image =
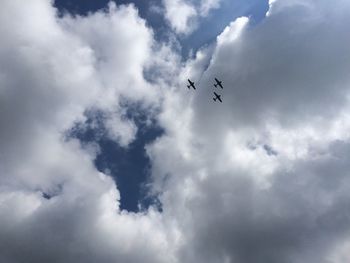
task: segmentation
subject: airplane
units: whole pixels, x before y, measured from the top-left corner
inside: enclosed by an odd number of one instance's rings
[[[214,101],[219,100],[222,104],[221,95],[219,95],[215,92],[214,91],[215,98],[213,98]]]
[[[222,88],[220,89],[223,89],[222,82],[223,81],[220,81],[216,78],[215,77],[216,84],[213,85],[216,87],[218,86]]]
[[[196,90],[194,83],[193,81],[192,83],[192,81],[188,79],[188,81],[190,85],[187,85],[188,89],[192,88],[191,87],[195,90]]]

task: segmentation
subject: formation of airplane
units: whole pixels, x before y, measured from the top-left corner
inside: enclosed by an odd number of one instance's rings
[[[220,81],[216,78],[215,77],[216,84],[214,84],[215,87],[219,87],[218,86],[222,88],[220,89],[223,89],[222,82],[223,81]]]
[[[222,81],[221,81],[216,78],[215,79],[216,83],[214,84],[215,88],[220,87],[222,90],[223,88]],[[213,99],[216,103],[217,100],[222,103],[221,95],[220,95],[215,92],[213,92],[215,96]],[[187,85],[188,89],[192,88],[191,87],[195,90],[196,90],[196,88],[194,84],[194,82],[193,82],[189,79],[188,78],[189,85]]]
[[[222,104],[221,95],[219,95],[215,92],[213,92],[215,96],[213,99],[214,101],[219,100]]]
[[[188,81],[190,85],[187,85],[188,89],[192,88],[191,87],[195,90],[196,90],[194,83],[195,82],[192,82],[189,78]]]

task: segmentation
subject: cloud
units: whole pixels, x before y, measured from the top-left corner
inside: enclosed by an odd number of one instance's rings
[[[200,49],[195,58],[182,62],[171,44],[155,42],[152,31],[139,16],[134,6],[110,4],[107,9],[82,17],[65,14],[59,17],[49,1],[34,0],[27,7],[19,0],[5,0],[0,14],[0,81],[0,262],[219,262],[303,262],[340,263],[348,258],[349,230],[349,161],[350,143],[348,130],[350,126],[349,103],[349,38],[348,31],[350,4],[344,0],[330,2],[323,0],[271,1],[268,16],[260,24],[252,26],[248,18],[240,18],[230,23],[218,37],[213,46]],[[152,190],[159,193],[163,209],[162,214],[153,208],[138,214],[119,211],[119,193],[111,177],[97,171],[93,164],[96,151],[81,147],[79,141],[65,137],[68,130],[86,120],[85,112],[97,110],[102,113],[109,136],[125,148],[135,137],[137,126],[125,117],[125,103],[136,103],[152,114],[159,113],[156,117],[165,133],[146,149],[152,161]],[[202,1],[199,8],[188,1],[183,20],[174,24],[180,33],[191,28],[190,18],[207,14],[216,2]],[[222,104],[212,102],[213,81],[215,77],[223,81]],[[188,90],[185,85],[187,78],[195,80],[197,91]]]
[[[194,1],[178,0],[173,1],[169,0],[165,0],[163,1],[165,12],[165,17],[169,22],[171,27],[176,33],[183,34],[188,34],[192,32],[197,26],[199,18],[207,16],[210,10],[218,8],[220,4],[220,0],[202,0],[198,2]]]
[[[258,25],[252,26],[247,18],[240,18],[231,23],[217,38],[214,50],[201,50],[193,60],[187,62],[180,77],[183,82],[177,92],[171,91],[166,97],[164,110],[159,117],[160,122],[166,129],[166,135],[147,149],[152,158],[155,189],[161,189],[165,216],[175,218],[179,222],[183,245],[179,250],[179,259],[183,262],[255,262],[260,260],[271,262],[328,262],[329,257],[339,263],[344,256],[344,244],[348,241],[350,220],[348,203],[349,197],[348,155],[349,147],[349,89],[350,79],[346,71],[349,67],[349,37],[346,26],[349,22],[350,5],[345,1],[328,2],[324,1],[276,1],[272,2],[268,17]],[[224,90],[215,90],[223,95],[223,104],[212,102],[214,77],[223,81]],[[189,92],[185,87],[186,78],[196,81],[197,92]],[[269,153],[268,149],[273,150],[274,154]]]
[[[200,14],[203,16],[207,16],[209,12],[213,9],[215,9],[219,7],[220,5],[220,0],[202,0],[200,4]]]
[[[18,0],[2,1],[0,33],[3,40],[0,44],[0,175],[0,262],[160,262],[171,261],[172,249],[168,247],[168,233],[162,227],[163,223],[158,212],[149,211],[147,215],[122,213],[119,209],[119,193],[113,180],[108,176],[97,171],[93,164],[96,152],[83,149],[78,141],[66,137],[66,132],[80,122],[84,123],[86,118],[84,113],[93,110],[101,111],[106,117],[106,126],[112,138],[122,145],[126,145],[134,139],[135,124],[125,118],[123,106],[127,103],[138,103],[146,107],[157,107],[158,101],[157,85],[151,85],[143,78],[143,70],[150,61],[153,43],[153,33],[139,16],[133,6],[116,6],[112,4],[105,10],[83,17],[59,16],[48,0],[32,0],[29,6]]]

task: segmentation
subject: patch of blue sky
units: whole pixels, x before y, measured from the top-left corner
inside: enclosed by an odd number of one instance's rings
[[[139,212],[147,208],[151,205],[161,211],[161,205],[156,196],[152,194],[148,186],[150,182],[150,172],[151,164],[144,147],[163,134],[163,130],[152,120],[150,125],[150,121],[147,111],[143,110],[136,105],[127,105],[125,118],[132,120],[136,125],[138,129],[135,140],[126,147],[122,147],[116,142],[110,139],[107,134],[104,124],[104,117],[102,112],[94,111],[86,113],[87,119],[86,123],[82,124],[78,124],[69,131],[68,137],[79,139],[82,144],[97,144],[100,150],[95,159],[95,166],[100,171],[109,174],[116,181],[118,189],[120,193],[120,209],[135,212]]]
[[[255,25],[262,21],[265,17],[269,7],[268,0],[238,0],[234,1],[230,0],[222,0],[219,8],[211,10],[207,17],[200,18],[199,26],[191,35],[179,37],[182,48],[182,57],[187,58],[191,53],[193,54],[200,48],[214,42],[217,36],[223,31],[226,26],[239,17],[246,16],[250,18],[250,24]]]

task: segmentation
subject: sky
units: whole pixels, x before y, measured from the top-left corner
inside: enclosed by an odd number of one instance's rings
[[[2,0],[0,12],[0,197],[0,262],[13,263],[30,262],[88,262],[247,263],[265,262],[274,263],[345,263],[350,261],[350,89],[350,36],[347,32],[350,21],[350,2],[346,0],[327,1],[323,0],[177,0],[125,1],[33,0],[25,3],[19,0]],[[213,87],[215,77],[222,81],[223,89]],[[196,90],[187,88],[187,78],[195,82]],[[222,103],[213,101],[214,91],[221,95]]]

